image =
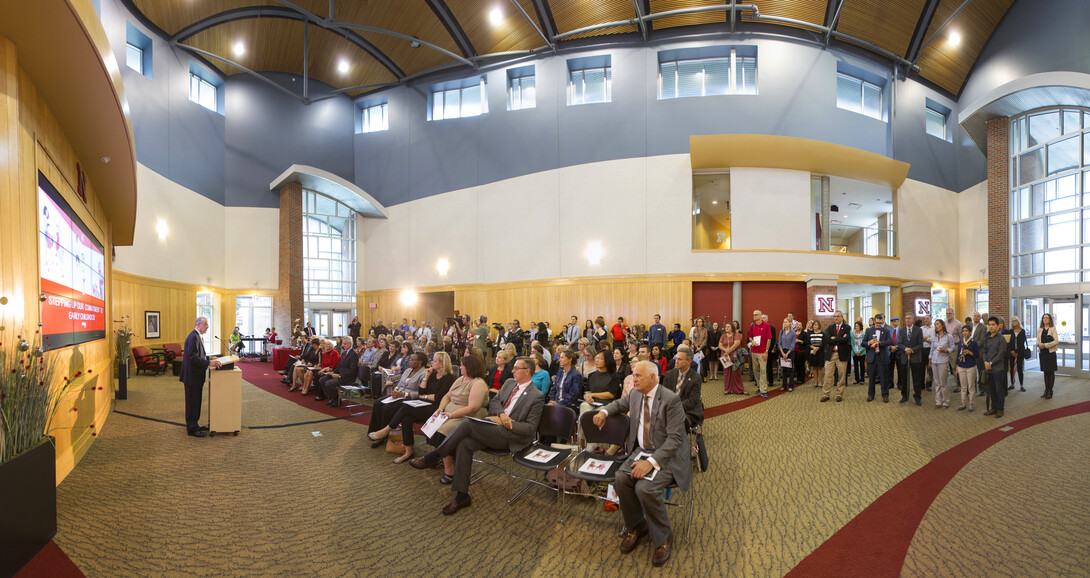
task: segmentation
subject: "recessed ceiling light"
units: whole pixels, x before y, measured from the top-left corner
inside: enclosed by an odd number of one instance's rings
[[[337,69],[339,73],[344,74],[348,72],[349,68],[349,63],[345,60],[341,59],[337,65]]]
[[[502,12],[498,6],[492,9],[489,14],[489,20],[492,25],[496,26],[500,24],[503,20],[503,16]]]
[[[239,57],[245,54],[245,44],[241,41],[236,41],[233,46],[233,52],[236,57]]]
[[[949,34],[948,41],[951,47],[958,47],[961,42],[961,37],[960,33],[953,29]]]

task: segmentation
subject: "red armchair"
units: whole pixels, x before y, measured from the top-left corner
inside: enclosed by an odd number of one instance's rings
[[[161,371],[165,373],[167,365],[163,354],[155,353],[151,353],[146,346],[132,347],[132,354],[135,361],[138,375],[140,370],[153,371],[157,377]]]
[[[169,364],[173,362],[176,358],[180,358],[183,353],[182,345],[177,343],[167,343],[163,345],[166,355],[166,362]]]

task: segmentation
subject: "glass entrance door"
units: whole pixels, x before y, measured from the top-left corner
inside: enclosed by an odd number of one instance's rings
[[[326,311],[312,311],[312,323],[317,336],[328,337],[330,336],[331,316],[330,312]]]
[[[1080,315],[1076,315],[1078,302],[1073,299],[1068,300],[1050,300],[1049,305],[1050,312],[1056,325],[1059,345],[1056,351],[1057,357],[1057,368],[1059,372],[1068,373],[1073,370],[1081,369],[1081,360],[1079,359],[1082,355],[1079,345],[1081,334],[1079,326],[1082,320]]]

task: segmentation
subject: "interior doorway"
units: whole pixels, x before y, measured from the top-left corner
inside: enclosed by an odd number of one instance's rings
[[[1051,313],[1057,332],[1059,344],[1056,351],[1057,361],[1057,372],[1061,374],[1090,377],[1090,294],[1068,296],[1024,298],[1016,300],[1016,310],[1021,316],[1023,326],[1026,330],[1028,344],[1034,355],[1026,364],[1027,369],[1038,370],[1039,366],[1036,351],[1036,337],[1041,317],[1045,313]]]

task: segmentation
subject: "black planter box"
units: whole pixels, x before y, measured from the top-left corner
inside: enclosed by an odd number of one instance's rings
[[[57,527],[55,451],[53,444],[48,439],[33,448],[0,465],[0,544],[4,554],[0,556],[0,576],[12,576],[30,560],[55,536]]]

